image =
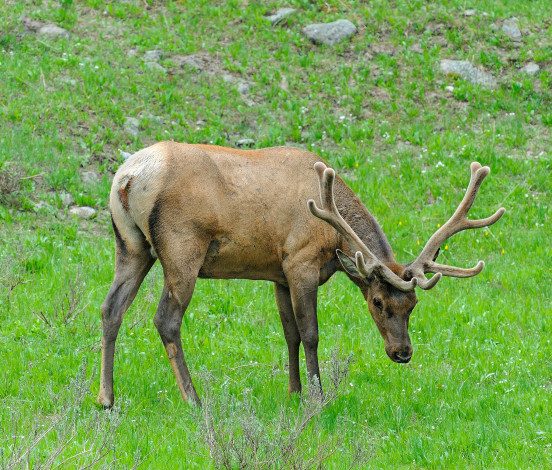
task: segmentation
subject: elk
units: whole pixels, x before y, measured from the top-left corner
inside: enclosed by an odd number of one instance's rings
[[[464,198],[451,218],[433,234],[416,259],[405,265],[396,262],[391,247],[378,223],[351,189],[315,154],[295,148],[279,147],[254,150],[239,150],[215,146],[162,142],[133,154],[115,174],[110,197],[112,223],[116,243],[114,281],[101,308],[103,326],[101,376],[98,402],[107,408],[113,404],[113,370],[115,342],[125,312],[132,302],[144,278],[157,258],[163,267],[164,286],[154,321],[167,354],[183,399],[200,403],[185,359],[181,342],[182,318],[192,296],[197,278],[227,279],[236,278],[272,281],[289,355],[289,393],[300,392],[299,347],[303,343],[309,379],[320,378],[318,355],[317,291],[336,271],[343,271],[360,289],[384,342],[387,355],[396,363],[408,363],[413,353],[408,331],[409,317],[417,302],[415,288],[432,289],[442,276],[469,277],[479,274],[484,266],[483,260],[470,270],[436,263],[440,245],[457,232],[492,225],[505,213],[503,207],[489,218],[468,221],[467,214],[489,169],[477,163],[471,163],[471,179]]]

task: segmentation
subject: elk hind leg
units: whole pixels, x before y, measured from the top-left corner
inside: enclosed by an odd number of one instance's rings
[[[189,370],[184,356],[181,339],[181,326],[184,313],[191,300],[198,274],[208,247],[208,241],[197,240],[187,246],[191,249],[187,253],[184,245],[168,244],[172,249],[170,255],[167,259],[171,260],[170,264],[163,264],[165,283],[162,295],[154,321],[166,351],[178,385],[183,400],[200,404],[200,400],[193,384]],[[181,246],[177,254],[175,251],[177,246]]]
[[[147,246],[141,246],[139,250],[135,250],[129,245],[121,246],[122,239],[117,238],[117,244],[114,280],[107,296],[101,307],[103,332],[102,337],[102,357],[100,379],[100,388],[97,400],[99,404],[108,407],[112,406],[114,401],[113,382],[113,371],[115,344],[124,314],[134,299],[143,280],[156,260],[151,255]]]

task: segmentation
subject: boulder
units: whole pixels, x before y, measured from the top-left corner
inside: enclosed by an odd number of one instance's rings
[[[303,28],[303,33],[312,41],[317,44],[334,45],[354,35],[357,31],[356,26],[348,20],[341,19],[334,22],[309,25]]]

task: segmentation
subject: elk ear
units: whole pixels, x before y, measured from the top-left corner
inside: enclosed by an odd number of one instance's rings
[[[363,279],[364,277],[359,271],[356,264],[354,260],[337,248],[336,253],[345,271],[350,275],[357,278]]]

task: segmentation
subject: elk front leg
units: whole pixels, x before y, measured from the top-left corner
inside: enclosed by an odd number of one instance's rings
[[[301,383],[299,365],[299,350],[301,338],[295,318],[293,310],[292,302],[289,288],[274,282],[275,295],[279,313],[283,328],[288,348],[289,366],[289,394],[301,392]]]
[[[317,297],[319,274],[318,270],[310,269],[304,266],[299,266],[287,272],[286,273],[296,322],[301,339],[304,348],[309,378],[310,381],[316,376],[320,384],[320,373],[317,352],[319,337],[318,333],[317,312]]]
[[[127,253],[123,255],[118,251],[116,255],[116,264],[114,280],[109,292],[101,307],[102,317],[102,354],[100,380],[100,388],[97,400],[103,407],[111,407],[114,401],[113,382],[113,374],[115,343],[124,314],[134,299],[141,283],[155,261],[147,251],[137,254]]]

